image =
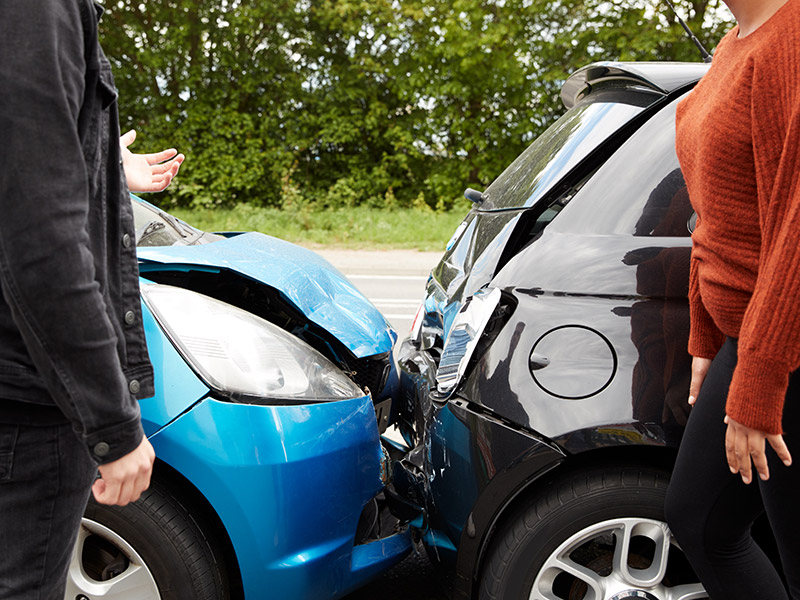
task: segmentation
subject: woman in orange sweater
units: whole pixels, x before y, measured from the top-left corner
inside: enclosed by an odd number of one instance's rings
[[[673,532],[713,600],[790,598],[775,568],[750,537],[750,526],[765,510],[777,543],[791,598],[800,599],[800,510],[800,471],[791,466],[791,453],[800,431],[800,211],[800,0],[725,0],[739,23],[720,41],[710,70],[678,108],[676,147],[698,221],[693,238],[690,284],[691,326],[689,348],[693,361],[689,403],[694,405],[681,447],[667,498],[667,518]]]

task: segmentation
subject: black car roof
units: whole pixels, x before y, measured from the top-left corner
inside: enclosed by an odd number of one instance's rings
[[[570,108],[581,98],[590,93],[593,86],[603,83],[621,84],[632,89],[638,88],[653,92],[667,94],[688,84],[695,82],[705,74],[710,65],[706,63],[682,62],[598,62],[583,67],[571,75],[563,85],[561,91],[561,99],[566,108]]]

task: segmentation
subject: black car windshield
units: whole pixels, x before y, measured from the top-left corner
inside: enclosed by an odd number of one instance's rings
[[[612,134],[645,108],[632,103],[595,101],[580,103],[571,108],[530,145],[485,191],[485,199],[478,210],[514,209],[533,206],[549,189]]]

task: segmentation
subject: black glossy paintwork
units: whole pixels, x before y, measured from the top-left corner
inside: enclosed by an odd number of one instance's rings
[[[467,403],[457,400],[436,411],[431,421],[431,442],[426,462],[426,471],[430,480],[429,513],[431,527],[425,539],[433,557],[445,563],[457,561],[453,595],[460,598],[473,584],[468,574],[479,560],[489,533],[499,513],[498,505],[509,501],[532,480],[558,465],[563,459],[563,453],[553,445],[527,432],[520,431],[491,416],[471,411]],[[450,542],[458,548],[457,558]],[[447,510],[438,510],[439,505]]]
[[[686,347],[689,320],[687,299],[690,240],[687,222],[693,213],[674,157],[673,104],[649,122],[597,172],[539,238],[511,259],[490,284],[510,292],[519,300],[514,315],[467,380],[461,395],[512,421],[558,441],[570,452],[617,444],[676,445],[688,410],[686,403],[690,360]],[[539,339],[552,330],[569,325],[588,328],[609,342],[618,363],[610,383],[600,392],[580,400],[568,400],[548,392],[535,382],[529,366],[530,354]],[[572,363],[563,356],[540,371],[551,373],[549,380],[564,378],[563,388],[593,369],[602,369],[601,379],[608,368],[607,359]],[[649,158],[647,171],[629,172],[636,156]]]
[[[626,63],[604,62],[585,66],[572,74],[561,90],[561,98],[567,108],[571,106],[599,81],[607,80],[612,77],[619,77],[648,87],[666,92],[672,92],[686,84],[687,80],[698,79],[706,73],[710,65],[703,63],[653,62]]]
[[[426,322],[430,325],[430,339],[447,331],[456,310],[471,293],[485,285],[501,288],[515,309],[495,338],[474,362],[453,400],[443,407],[430,400],[437,363],[437,348],[421,349],[407,341],[400,347],[399,362],[406,424],[416,421],[430,529],[425,541],[444,562],[456,555],[456,597],[470,598],[493,525],[523,486],[535,489],[537,473],[568,467],[572,459],[604,449],[651,448],[669,455],[677,446],[686,419],[690,358],[686,349],[689,323],[687,295],[690,246],[688,223],[693,215],[674,151],[674,115],[677,94],[610,155],[558,184],[563,196],[549,195],[550,206],[496,215],[501,227],[482,227],[489,214],[472,211],[465,230],[429,280]],[[473,250],[481,247],[485,262],[482,269],[474,269]]]

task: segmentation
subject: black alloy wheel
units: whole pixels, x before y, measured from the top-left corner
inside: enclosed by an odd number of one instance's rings
[[[479,599],[484,600],[699,600],[708,597],[664,521],[663,508],[669,477],[668,473],[657,469],[620,466],[572,473],[552,483],[517,509],[504,523],[490,547],[480,581]]]

